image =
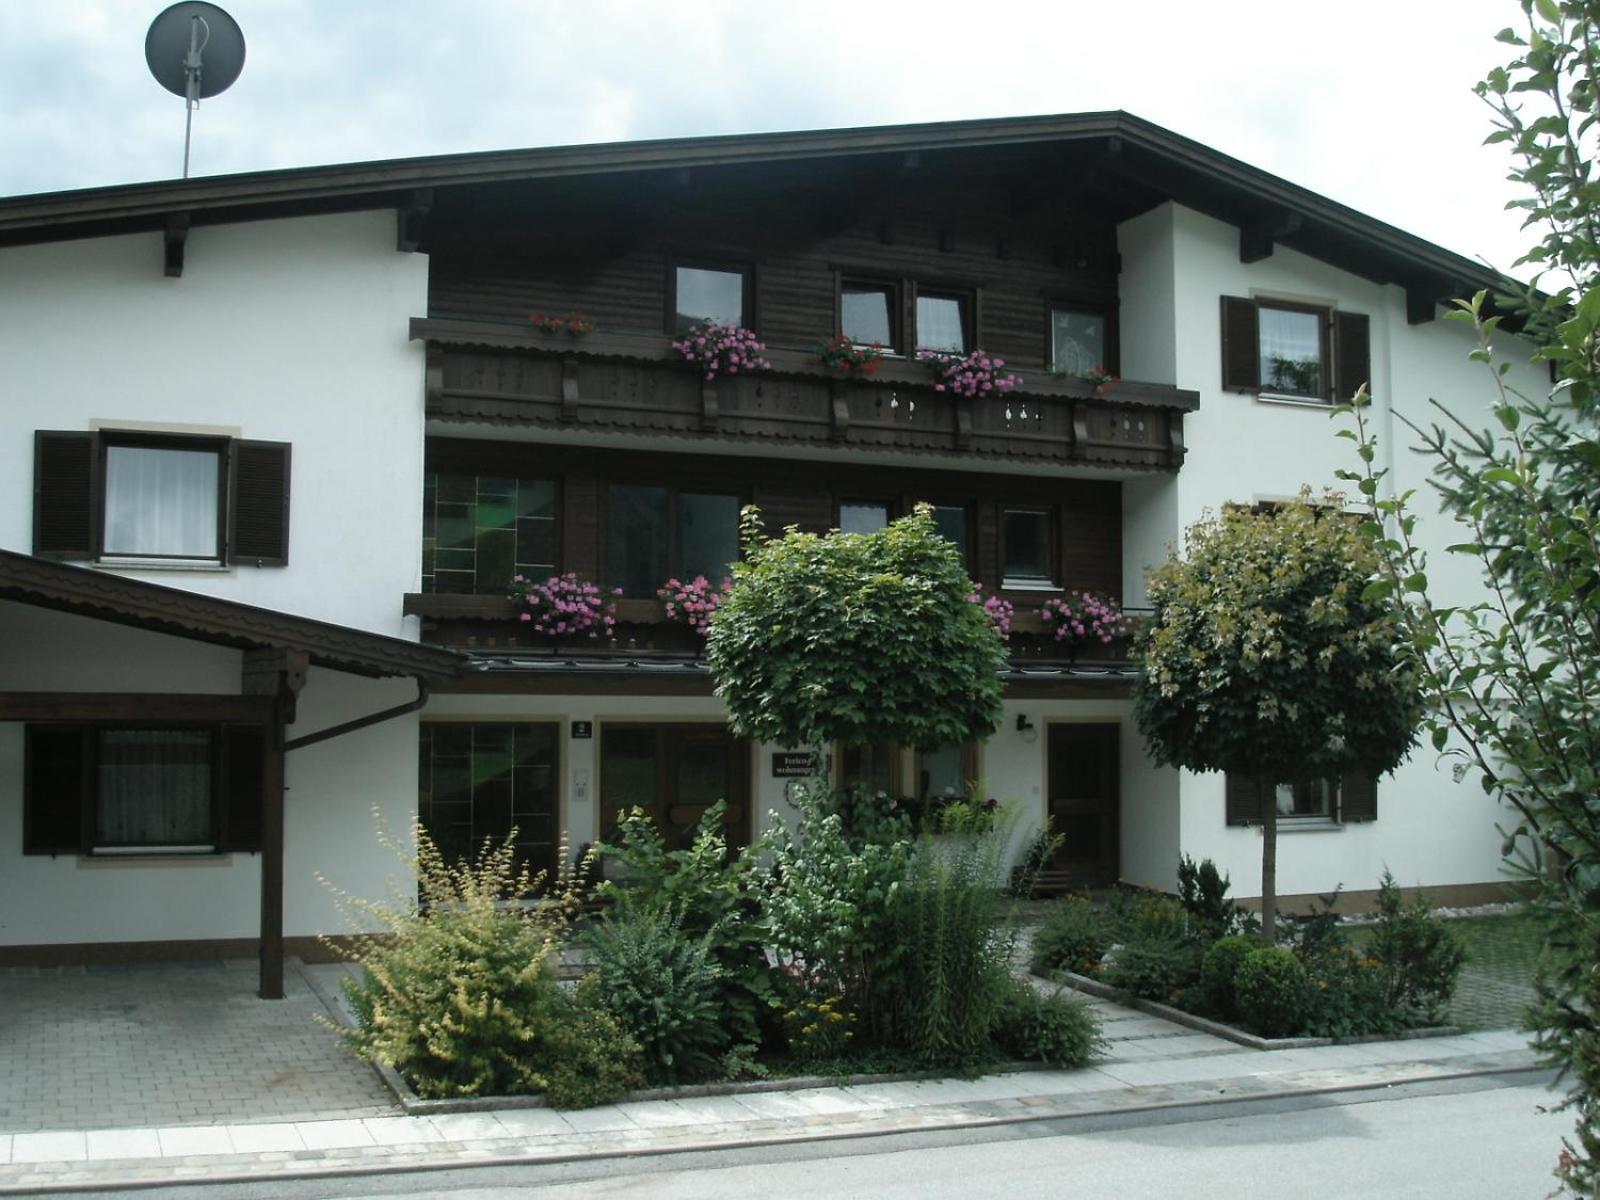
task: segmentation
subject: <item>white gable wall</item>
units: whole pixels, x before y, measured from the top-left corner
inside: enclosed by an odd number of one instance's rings
[[[0,248],[0,398],[7,420],[0,446],[0,547],[28,553],[32,544],[33,430],[90,430],[100,422],[149,427],[172,423],[244,438],[292,442],[289,566],[128,572],[160,583],[393,635],[406,633],[400,598],[419,586],[423,435],[423,348],[408,340],[408,319],[426,313],[427,257],[396,252],[394,212],[382,211],[197,227],[190,232],[182,277],[164,277],[162,235],[156,233]]]

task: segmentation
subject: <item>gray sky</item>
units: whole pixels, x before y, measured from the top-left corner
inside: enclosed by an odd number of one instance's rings
[[[602,0],[222,0],[244,30],[249,52],[240,81],[195,114],[194,175],[416,155],[627,139],[1114,109],[1122,108],[1503,270],[1529,241],[1502,205],[1512,194],[1503,147],[1482,147],[1490,113],[1469,88],[1506,55],[1493,33],[1522,19],[1516,0],[1345,0],[1337,6],[1300,0],[1190,0],[918,3]],[[183,104],[152,81],[143,62],[143,33],[163,0],[0,0],[0,196],[169,178],[181,171]]]

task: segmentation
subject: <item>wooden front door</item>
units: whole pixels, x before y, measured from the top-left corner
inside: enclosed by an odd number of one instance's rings
[[[1119,873],[1119,725],[1071,723],[1048,726],[1048,813],[1053,820],[1054,831],[1066,839],[1051,865],[1052,873],[1061,872],[1070,887],[1100,887],[1116,883]]]

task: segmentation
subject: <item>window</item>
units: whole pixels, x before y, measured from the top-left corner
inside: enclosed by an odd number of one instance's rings
[[[933,519],[938,532],[956,547],[964,564],[970,560],[968,532],[968,514],[966,506],[936,505],[933,509]]]
[[[104,525],[103,553],[109,557],[220,560],[226,515],[220,504],[223,445],[108,443],[105,448]]]
[[[916,798],[923,800],[940,800],[967,796],[977,776],[976,761],[976,747],[970,744],[959,744],[919,753],[916,762]]]
[[[433,472],[425,477],[424,490],[422,587],[424,592],[502,595],[516,573],[540,580],[556,573],[556,484],[552,481]]]
[[[890,521],[890,505],[879,502],[842,502],[839,507],[839,529],[841,533],[868,534],[884,529]]]
[[[652,598],[669,577],[691,580],[700,575],[719,583],[738,556],[739,497],[731,495],[682,492],[665,486],[612,485],[608,488],[605,536],[607,586],[621,589],[626,597]]]
[[[1002,586],[1007,588],[1040,589],[1055,587],[1052,550],[1051,517],[1049,511],[1007,508],[1002,515]]]
[[[1273,397],[1323,402],[1348,399],[1362,384],[1370,385],[1370,322],[1366,315],[1283,301],[1222,297],[1222,353],[1224,389]]]
[[[848,340],[858,345],[879,345],[887,353],[894,353],[898,344],[896,315],[897,309],[897,288],[890,284],[843,280],[840,287],[840,312],[839,329]]]
[[[514,827],[519,864],[536,871],[553,869],[559,840],[558,799],[559,726],[553,723],[477,724],[430,721],[420,726],[419,783],[419,820],[446,860],[452,862],[475,855],[486,840],[501,843]]]
[[[24,805],[24,852],[30,854],[133,854],[209,852],[219,850],[255,851],[260,847],[261,790],[264,744],[260,726],[203,724],[171,725],[131,723],[111,725],[28,725],[25,730]]]
[[[213,437],[185,437],[124,432],[38,431],[35,435],[34,554],[44,558],[189,565],[225,563],[286,566],[289,525],[290,448],[288,444]]]
[[[840,787],[862,786],[872,793],[897,796],[900,790],[900,753],[897,747],[885,745],[840,746],[836,755],[838,783]]]
[[[678,265],[672,269],[671,331],[681,335],[690,325],[714,322],[726,325],[747,326],[749,275],[746,270]]]
[[[1111,368],[1107,339],[1107,322],[1104,314],[1053,306],[1050,311],[1051,366],[1057,371],[1072,376],[1086,376],[1097,367]]]
[[[1286,826],[1343,824],[1376,820],[1377,814],[1376,779],[1370,772],[1353,768],[1340,777],[1309,778],[1278,784],[1274,790],[1277,819]],[[1231,773],[1226,778],[1226,820],[1229,825],[1259,824],[1263,814],[1254,780]]]
[[[725,830],[730,847],[744,846],[748,840],[748,796],[750,769],[748,745],[733,736],[725,726],[709,724],[660,724],[636,725],[607,723],[600,732],[600,794],[604,837],[613,836],[618,814],[637,806],[646,810],[670,849],[688,848],[705,812],[719,800],[726,801]]]
[[[970,347],[967,299],[964,295],[919,291],[916,298],[917,349],[965,354]]]

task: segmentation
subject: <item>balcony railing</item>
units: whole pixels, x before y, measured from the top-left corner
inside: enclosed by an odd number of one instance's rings
[[[772,371],[707,380],[673,351],[665,336],[592,333],[579,338],[506,324],[419,318],[411,322],[411,337],[428,345],[427,410],[429,417],[449,421],[692,438],[719,438],[749,443],[798,444],[1169,472],[1180,468],[1184,454],[1182,415],[1198,407],[1198,393],[1160,385],[1118,381],[1099,387],[1086,380],[1021,370],[1022,386],[1002,396],[973,398],[935,391],[929,364],[889,359],[871,379],[849,378],[815,363],[805,350],[771,349]]]
[[[681,623],[669,621],[657,600],[618,599],[615,635],[610,640],[554,639],[524,630],[516,603],[507,597],[432,593],[407,593],[404,599],[404,613],[422,617],[424,641],[460,649],[528,657],[585,657],[623,656],[631,659],[693,661],[702,655],[704,639]],[[1075,644],[1058,642],[1036,611],[1020,610],[1014,614],[1008,647],[1014,666],[1105,667],[1128,668],[1132,663],[1130,638],[1118,638],[1109,645],[1093,642]],[[1149,610],[1127,609],[1136,619]]]

